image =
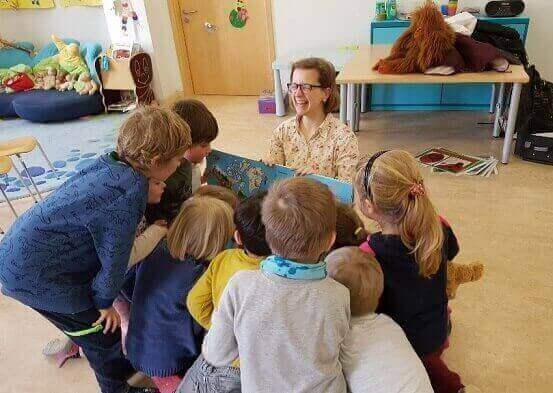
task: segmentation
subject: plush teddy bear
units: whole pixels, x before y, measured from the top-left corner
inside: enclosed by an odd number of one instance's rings
[[[46,90],[50,90],[55,88],[56,84],[57,71],[54,67],[49,67],[46,72],[47,73],[43,76],[42,85],[42,89]]]
[[[67,74],[65,71],[61,70],[59,70],[57,74],[55,86],[55,89],[59,91],[60,90],[62,85],[65,83]]]
[[[449,262],[447,265],[447,278],[446,291],[448,299],[455,299],[457,288],[462,284],[479,280],[482,277],[484,269],[483,264],[477,262],[468,264],[461,264],[453,262]]]
[[[67,74],[65,78],[65,82],[60,85],[58,90],[60,91],[64,91],[73,90],[77,78],[75,74]]]
[[[98,89],[97,85],[91,78],[88,73],[82,73],[77,80],[74,85],[75,90],[81,95],[87,94],[91,95],[95,93]]]

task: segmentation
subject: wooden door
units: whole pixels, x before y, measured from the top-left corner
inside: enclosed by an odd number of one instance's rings
[[[186,56],[194,94],[247,95],[258,95],[261,91],[273,87],[271,65],[274,55],[270,0],[178,0],[178,7],[172,7],[181,13],[172,22],[181,24],[181,29],[173,29],[183,31],[185,45],[177,45],[180,57]],[[247,19],[243,22],[244,8],[247,12]]]

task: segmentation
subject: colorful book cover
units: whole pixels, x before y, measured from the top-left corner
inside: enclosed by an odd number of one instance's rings
[[[219,185],[231,189],[242,199],[262,190],[267,190],[271,184],[278,180],[293,177],[296,171],[280,165],[268,166],[259,161],[253,160],[216,150],[213,150],[207,159],[206,174],[208,184]],[[353,189],[351,184],[334,179],[318,175],[309,175],[307,176],[327,185],[339,200],[345,203],[351,203],[353,200]]]

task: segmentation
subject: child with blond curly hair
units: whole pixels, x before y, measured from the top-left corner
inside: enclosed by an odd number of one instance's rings
[[[147,201],[149,177],[163,182],[176,170],[184,153],[191,145],[189,126],[173,112],[159,108],[147,107],[136,111],[123,123],[118,134],[116,151],[101,156],[63,184],[49,196],[22,215],[12,226],[0,243],[0,281],[3,293],[35,310],[66,334],[79,334],[71,339],[83,349],[103,393],[115,393],[133,391],[125,381],[135,371],[122,353],[119,315],[112,306],[122,286],[137,227],[144,213]]]

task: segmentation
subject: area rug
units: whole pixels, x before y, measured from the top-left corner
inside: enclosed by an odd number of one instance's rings
[[[0,120],[0,142],[22,136],[34,136],[41,144],[55,169],[51,169],[38,150],[22,155],[30,175],[41,192],[49,191],[57,187],[84,167],[88,165],[97,157],[102,154],[113,150],[118,129],[127,115],[123,114],[104,114],[61,123],[42,124],[30,122],[22,119],[6,120]],[[10,199],[16,199],[28,196],[28,192],[24,185],[18,178],[16,173],[13,169],[9,174],[0,176],[0,184]],[[12,162],[18,166],[23,175],[24,181],[34,192],[27,174],[22,169],[15,157]]]

